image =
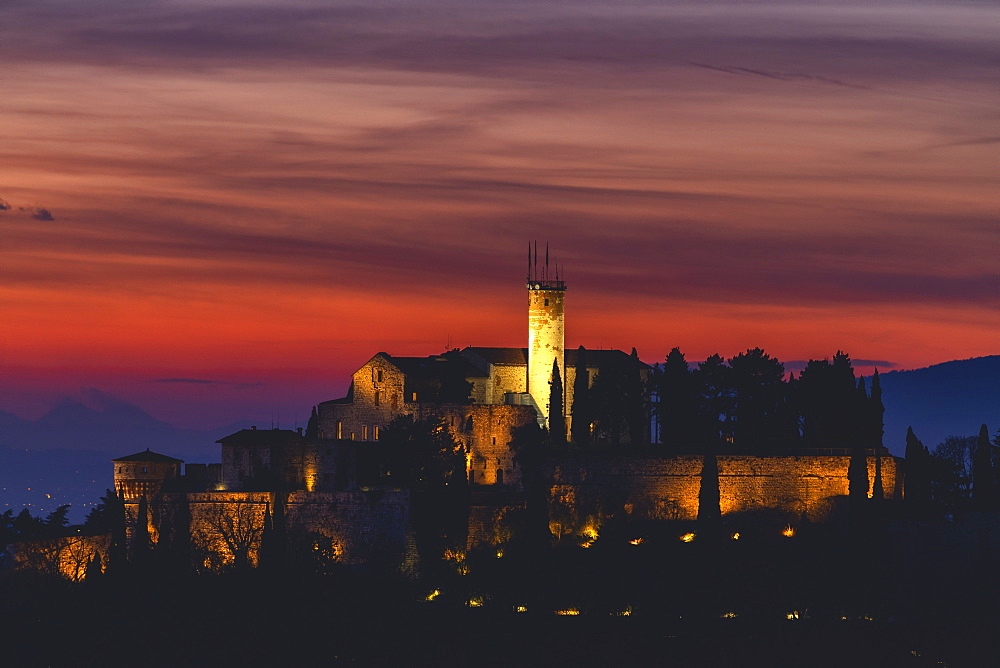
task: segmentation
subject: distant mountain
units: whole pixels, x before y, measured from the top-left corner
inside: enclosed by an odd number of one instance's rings
[[[169,453],[193,453],[200,459],[215,459],[218,455],[214,441],[249,425],[249,421],[239,422],[208,430],[195,430],[181,429],[151,416],[142,409],[120,399],[91,388],[85,388],[72,397],[62,400],[50,411],[37,420],[25,420],[6,413],[0,413],[0,444],[16,449],[43,450],[55,449],[100,451],[115,456],[121,456],[148,448]]]
[[[72,504],[71,522],[82,521],[87,511],[113,483],[111,459],[149,449],[192,462],[217,462],[220,458],[218,439],[250,426],[250,421],[241,421],[207,430],[186,430],[156,419],[138,407],[94,389],[85,389],[62,401],[38,420],[26,420],[8,413],[0,412],[0,510],[28,508],[34,515],[43,515],[66,503]]]
[[[950,435],[973,436],[978,434],[981,424],[987,424],[992,437],[1000,427],[1000,355],[989,356],[948,362],[914,370],[889,372],[880,375],[885,409],[885,444],[894,454],[903,455],[907,427],[912,426],[917,437],[931,449]]]

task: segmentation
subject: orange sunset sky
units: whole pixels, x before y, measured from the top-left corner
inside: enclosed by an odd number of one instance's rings
[[[632,349],[651,364],[679,345],[690,362],[760,346],[789,364],[846,350],[863,373],[998,353],[997,96],[996,5],[989,2],[460,2],[440,0],[368,2],[38,2],[0,7],[3,59],[0,170],[0,410],[34,418],[80,387],[99,388],[180,426],[211,427],[240,418],[303,425],[312,404],[343,395],[351,372],[377,351],[419,356],[468,345],[525,346],[527,301],[523,284],[528,240],[549,241],[567,279],[567,346]]]

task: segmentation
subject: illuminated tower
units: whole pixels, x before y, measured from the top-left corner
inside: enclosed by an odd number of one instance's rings
[[[564,311],[565,283],[559,279],[559,266],[555,266],[554,278],[550,278],[550,270],[547,246],[543,265],[539,268],[537,245],[529,247],[527,285],[529,296],[528,321],[528,351],[527,388],[548,427],[550,417],[549,412],[550,384],[555,360],[565,386],[564,345]]]

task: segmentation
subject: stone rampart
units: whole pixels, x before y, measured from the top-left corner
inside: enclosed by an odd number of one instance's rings
[[[623,513],[636,518],[689,520],[697,518],[702,458],[699,454],[660,458],[646,457],[582,457],[567,459],[555,468],[553,500],[571,495],[578,516],[593,513],[605,516]],[[798,517],[804,515],[812,521],[828,520],[837,501],[848,494],[848,469],[851,457],[827,455],[786,455],[762,456],[718,455],[720,503],[723,514],[769,509],[783,510]],[[884,493],[887,498],[901,498],[902,487],[895,458],[885,455],[882,459],[882,474]],[[875,475],[875,456],[869,456],[868,461],[870,487]]]

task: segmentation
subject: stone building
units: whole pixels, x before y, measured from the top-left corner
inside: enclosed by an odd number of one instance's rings
[[[133,516],[141,496],[152,499],[153,525],[181,504],[191,523],[190,537],[201,545],[207,563],[254,562],[266,517],[282,512],[290,528],[323,541],[345,563],[402,562],[407,561],[409,492],[380,477],[376,445],[394,419],[404,415],[441,418],[466,455],[466,474],[472,486],[469,527],[469,542],[497,541],[499,518],[524,501],[511,446],[513,429],[534,423],[554,429],[560,420],[572,440],[572,426],[594,429],[594,422],[573,420],[576,388],[588,388],[588,404],[620,399],[607,393],[608,379],[629,378],[631,401],[645,408],[612,440],[619,445],[650,445],[648,396],[643,394],[651,369],[635,355],[616,350],[565,350],[565,282],[546,265],[539,271],[536,253],[529,254],[527,347],[467,347],[425,357],[402,357],[379,351],[354,373],[347,396],[318,404],[309,430],[245,429],[220,439],[221,464],[189,464],[181,477],[181,460],[148,451],[115,460],[115,485]],[[556,535],[599,525],[603,517],[627,517],[644,520],[689,520],[697,517],[702,458],[698,454],[641,449],[570,455],[549,463],[550,527]],[[809,453],[801,450],[757,456],[718,453],[719,489],[723,516],[767,508],[815,521],[826,520],[848,493],[849,443],[841,450]],[[867,450],[870,483],[877,467],[886,498],[901,498],[902,479],[896,462],[881,445]],[[240,545],[230,535],[239,527]],[[590,416],[581,408],[577,417]]]

